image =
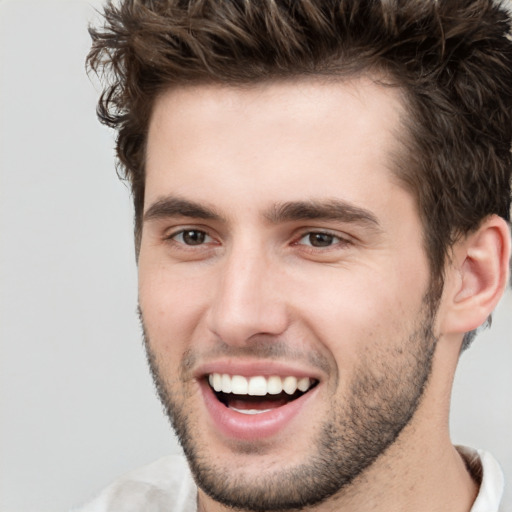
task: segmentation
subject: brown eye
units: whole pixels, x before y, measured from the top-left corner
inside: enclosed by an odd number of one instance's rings
[[[350,239],[327,232],[317,231],[311,231],[304,234],[296,243],[296,245],[301,245],[311,249],[321,249],[336,248],[341,249],[351,245]]]
[[[339,237],[329,233],[323,232],[310,232],[301,237],[301,238],[298,242],[298,244],[316,248],[326,248],[345,241]]]
[[[309,244],[314,247],[327,247],[333,244],[336,237],[327,233],[323,233],[319,232],[320,233],[310,233],[307,237]]]
[[[207,242],[211,241],[211,237],[203,231],[192,229],[179,232],[172,237],[176,241],[182,243],[186,245],[193,246],[201,245]]]

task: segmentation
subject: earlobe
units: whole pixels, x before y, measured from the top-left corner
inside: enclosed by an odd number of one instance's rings
[[[460,333],[468,332],[483,324],[494,309],[501,297],[507,284],[508,276],[511,245],[509,227],[503,218],[493,215],[484,221],[478,230],[457,243],[454,248],[454,270],[458,276],[449,301],[449,312],[446,318],[445,332]]]

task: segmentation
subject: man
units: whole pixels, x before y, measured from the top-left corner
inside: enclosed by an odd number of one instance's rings
[[[510,195],[512,124],[512,46],[506,9],[490,0],[408,0],[360,2],[355,0],[177,1],[128,0],[105,8],[105,27],[91,31],[94,43],[88,61],[93,70],[106,72],[110,83],[99,103],[99,119],[118,130],[117,150],[121,169],[131,182],[134,198],[140,310],[148,359],[160,398],[180,439],[195,485],[177,460],[168,457],[113,484],[86,510],[227,510],[410,511],[497,512],[504,480],[497,462],[487,452],[452,446],[448,430],[450,391],[459,355],[490,316],[507,283],[510,252]]]

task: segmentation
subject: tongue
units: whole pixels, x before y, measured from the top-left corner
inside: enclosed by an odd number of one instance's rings
[[[286,404],[290,401],[290,397],[282,396],[281,395],[260,397],[254,396],[246,396],[228,395],[227,400],[227,406],[238,410],[266,410],[278,408]]]

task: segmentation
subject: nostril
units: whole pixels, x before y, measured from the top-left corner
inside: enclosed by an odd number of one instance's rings
[[[260,270],[256,269],[235,272],[232,268],[218,285],[216,295],[206,317],[208,329],[218,338],[228,345],[237,346],[244,346],[254,341],[257,336],[274,337],[283,334],[289,325],[289,315],[285,303],[275,295],[275,286],[269,287],[266,280],[270,279],[268,272],[263,276]]]

